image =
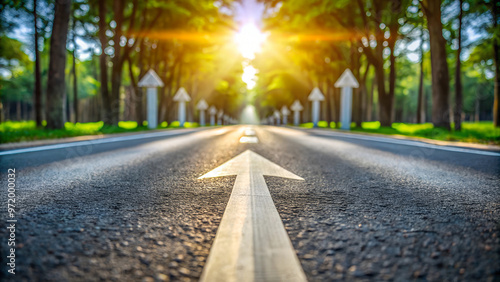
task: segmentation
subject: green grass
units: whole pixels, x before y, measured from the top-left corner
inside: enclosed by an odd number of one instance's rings
[[[391,127],[381,127],[379,122],[364,122],[361,127],[352,128],[353,131],[366,132],[385,134],[395,134],[407,136],[428,138],[430,139],[446,141],[457,141],[473,143],[493,144],[500,145],[500,128],[494,128],[492,122],[484,122],[474,123],[466,122],[462,123],[462,131],[449,131],[442,128],[434,128],[433,124],[429,123],[419,124],[393,123]]]
[[[500,128],[494,128],[492,122],[480,122],[476,123],[466,122],[462,122],[462,131],[450,131],[440,128],[434,128],[433,124],[429,123],[420,124],[398,123],[393,123],[391,127],[381,127],[380,122],[377,121],[373,122],[363,122],[361,127],[355,127],[354,123],[351,124],[351,131],[392,135],[401,135],[415,137],[427,138],[436,140],[451,141],[457,141],[473,143],[491,144],[500,145]],[[301,127],[308,128],[313,128],[313,123],[305,123],[300,125]],[[324,121],[318,123],[318,127],[326,128],[328,122]],[[340,123],[336,124],[333,122],[330,123],[330,128],[340,128]]]
[[[28,141],[47,139],[52,139],[90,135],[111,134],[115,133],[134,132],[148,130],[147,126],[147,122],[144,122],[141,127],[134,121],[120,121],[117,126],[112,126],[106,125],[102,122],[78,123],[75,124],[70,122],[65,123],[64,129],[51,130],[44,127],[37,128],[34,121],[7,121],[0,124],[0,143]],[[173,122],[170,124],[164,122],[160,124],[158,128],[179,128],[179,122]],[[198,123],[185,123],[185,128],[191,128],[198,127]]]
[[[421,124],[393,123],[391,127],[381,127],[379,122],[363,122],[361,127],[356,127],[351,123],[351,131],[395,135],[402,135],[414,137],[420,137],[438,140],[467,142],[474,143],[493,144],[500,145],[500,128],[494,128],[492,122],[484,122],[474,123],[466,122],[462,123],[462,131],[458,132],[454,131],[448,131],[440,128],[436,128],[430,123]],[[27,141],[47,139],[52,139],[90,135],[108,134],[141,131],[148,130],[146,121],[139,127],[135,121],[120,121],[117,126],[105,126],[103,122],[81,123],[74,124],[69,122],[65,123],[65,129],[51,130],[44,128],[36,128],[35,121],[22,121],[18,122],[8,121],[0,124],[0,143]],[[320,121],[317,127],[335,129],[340,127],[340,123],[331,122],[329,125],[326,121]],[[175,121],[170,124],[166,122],[161,123],[158,128],[179,128],[179,122]],[[184,128],[194,128],[199,126],[198,123],[192,123],[186,122]],[[313,123],[304,123],[299,126],[306,128],[313,128]]]
[[[194,128],[199,127],[199,124],[195,122],[185,122],[184,124],[184,128]],[[169,127],[174,128],[179,128],[180,126],[180,122],[178,121],[173,121]]]
[[[300,127],[307,128],[313,128],[314,126],[315,125],[311,122],[307,123],[303,123],[299,125]],[[326,121],[319,121],[318,123],[318,127],[321,128],[327,128],[328,126],[328,122]],[[332,121],[330,124],[334,124]]]

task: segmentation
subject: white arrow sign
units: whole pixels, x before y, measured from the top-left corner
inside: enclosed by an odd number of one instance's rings
[[[209,111],[210,117],[210,122],[211,126],[214,126],[215,124],[215,115],[217,114],[217,110],[215,106],[211,106],[208,111]]]
[[[337,88],[349,87],[353,88],[357,88],[359,87],[359,83],[358,82],[352,73],[350,69],[346,69],[334,85]]]
[[[274,176],[299,180],[304,179],[251,151],[248,150],[199,178],[206,178],[236,175],[236,180],[213,244],[201,277],[200,281],[306,281],[306,278],[280,217],[275,207],[263,175]]]
[[[153,69],[150,69],[143,77],[138,83],[139,88],[140,87],[151,88],[163,87],[164,85],[164,83],[162,81]]]
[[[200,112],[200,126],[205,126],[205,110],[208,109],[208,105],[206,101],[203,99],[202,99],[197,103],[196,107]]]
[[[318,125],[320,113],[320,101],[322,101],[326,98],[324,96],[318,87],[315,87],[312,91],[308,97],[309,100],[312,101],[312,119],[314,127],[317,127]]]
[[[276,110],[273,112],[273,116],[275,117],[276,121],[276,125],[280,125],[280,112]]]
[[[158,127],[157,114],[158,109],[157,96],[157,88],[165,85],[153,69],[150,69],[138,83],[138,87],[147,87],[147,114],[148,128],[152,129]]]
[[[350,130],[351,119],[352,111],[352,88],[358,88],[359,84],[358,82],[350,70],[351,69],[346,69],[334,85],[334,86],[338,88],[342,88],[341,101],[341,112],[340,116],[341,122],[341,128],[346,130]]]
[[[300,111],[304,110],[303,109],[303,107],[301,104],[299,100],[295,100],[291,107],[291,109],[294,113],[294,125],[297,126],[299,125],[300,121]]]
[[[185,103],[191,101],[191,98],[183,87],[181,87],[177,92],[173,98],[173,100],[179,103],[178,113],[178,117],[180,125],[180,126],[184,126],[184,124],[186,120],[186,107]]]
[[[196,108],[199,110],[206,110],[208,109],[208,105],[206,101],[203,99],[202,99],[197,103]]]
[[[290,112],[286,105],[284,105],[281,109],[281,113],[283,116],[283,124],[286,125],[288,124],[287,118],[290,113]]]

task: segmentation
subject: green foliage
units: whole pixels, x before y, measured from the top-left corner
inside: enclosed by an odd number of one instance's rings
[[[184,128],[195,128],[199,127],[199,124],[195,122],[185,122],[184,124]],[[180,128],[180,122],[178,121],[174,121],[167,127],[172,128]]]
[[[9,37],[5,35],[0,35],[0,69],[8,70],[10,71],[15,68],[26,66],[30,66],[30,60],[27,54],[23,50],[25,47],[23,43],[18,40]]]
[[[419,40],[421,28],[426,26],[418,1],[402,0],[400,11],[393,12],[391,1],[362,0],[358,1],[302,0],[283,1],[277,0],[260,0],[269,8],[264,19],[264,28],[269,34],[262,51],[253,61],[247,61],[259,70],[257,86],[249,91],[241,80],[243,60],[233,41],[234,32],[238,29],[236,21],[230,13],[235,1],[227,0],[218,1],[210,0],[134,1],[128,0],[124,2],[123,37],[125,42],[113,42],[116,31],[117,14],[111,1],[100,2],[106,5],[107,56],[105,69],[111,74],[122,73],[121,86],[132,87],[147,70],[154,69],[167,86],[159,92],[165,103],[164,112],[173,113],[177,105],[170,100],[180,86],[185,87],[193,100],[188,106],[195,121],[199,117],[194,104],[202,98],[231,116],[237,116],[246,103],[256,105],[262,118],[298,99],[306,108],[308,104],[307,97],[313,87],[318,85],[330,100],[333,83],[348,66],[368,91],[375,78],[372,62],[365,81],[360,80],[369,61],[368,56],[393,39],[397,40],[396,49],[395,117],[397,122],[415,122],[419,81],[419,64],[408,59],[407,54],[412,53],[406,47]],[[492,43],[500,31],[491,29],[489,9],[483,2],[464,0],[467,5],[464,21],[465,26],[471,26],[480,38],[473,43],[464,37],[464,54],[471,54],[462,61],[464,110],[467,121],[479,110],[482,118],[490,119],[494,85],[492,79],[494,71]],[[22,42],[11,37],[16,24],[32,29],[31,1],[8,1],[2,4],[0,31],[0,71],[0,98],[2,102],[22,102],[33,106],[33,42]],[[74,15],[70,35],[86,42],[86,50],[76,50],[91,56],[77,61],[78,97],[85,106],[79,112],[89,111],[88,98],[99,96],[101,88],[115,83],[100,84],[99,52],[98,27],[98,1],[73,1]],[[39,1],[38,5],[42,80],[42,93],[46,88],[48,64],[48,40],[51,32],[53,1]],[[451,74],[455,68],[456,0],[443,1],[443,20],[448,46],[448,60]],[[430,120],[431,97],[430,54],[427,50],[424,55],[425,91],[427,98],[427,120]],[[68,55],[66,73],[66,84],[69,104],[73,101],[71,70],[72,55]],[[365,130],[383,130],[407,134],[415,134],[410,129],[395,125],[385,129],[369,127]],[[160,120],[160,128],[179,127],[175,122],[169,123],[175,117],[171,115]],[[389,54],[387,48],[381,48],[384,55],[381,59],[385,64],[384,76],[389,77]],[[117,57],[123,57],[123,69],[115,70],[113,66]],[[119,123],[130,131],[147,126],[147,122],[141,126]],[[384,98],[375,91],[373,110]],[[325,122],[319,126],[334,128],[340,124]],[[378,4],[382,9],[379,20],[374,13]],[[79,132],[94,132],[97,130],[78,127]],[[451,94],[455,90],[451,80]],[[70,41],[68,49],[74,49]],[[132,46],[126,55],[124,50]],[[75,126],[69,131],[78,131]]]
[[[429,123],[421,124],[393,123],[391,127],[380,127],[380,122],[363,122],[361,128],[352,128],[352,131],[393,135],[402,135],[406,136],[427,138],[431,139],[449,141],[456,141],[476,143],[495,144],[500,146],[500,129],[494,128],[492,122],[481,122],[477,123],[463,122],[462,125],[463,129],[459,132],[455,131],[450,131],[439,128],[434,128],[433,124]]]
[[[334,122],[330,122],[330,126],[328,126],[328,122],[326,121],[318,121],[318,128],[328,128],[328,127],[332,128],[336,128],[336,124]],[[299,125],[299,127],[306,128],[313,128],[314,126],[315,125],[311,122],[307,123],[303,123]]]
[[[3,132],[12,131],[34,130],[36,127],[35,121],[5,121],[7,122],[0,123],[0,132],[5,133]]]
[[[0,78],[0,98],[4,101],[21,101],[26,102],[30,101],[33,94],[34,84],[34,77],[32,72],[28,70],[24,70],[20,69],[12,72],[12,76],[8,79]]]

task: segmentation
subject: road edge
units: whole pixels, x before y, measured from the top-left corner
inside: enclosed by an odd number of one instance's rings
[[[337,133],[349,135],[359,135],[385,138],[403,140],[407,140],[421,142],[434,145],[441,146],[448,146],[462,148],[484,150],[491,151],[500,152],[500,146],[475,143],[471,143],[455,141],[445,141],[437,140],[421,137],[413,137],[401,135],[393,135],[372,133],[368,133],[352,131],[339,130],[335,129],[319,128],[311,128],[293,127],[289,127],[291,128],[298,129],[306,131],[311,131],[315,130],[320,131]]]
[[[141,131],[118,133],[104,134],[90,135],[86,135],[74,137],[51,139],[47,139],[31,141],[12,142],[8,143],[0,144],[0,151],[4,151],[16,149],[20,149],[34,147],[67,143],[70,143],[82,141],[89,141],[108,138],[115,137],[119,137],[136,135],[154,133],[158,132],[175,131],[183,131],[204,128],[216,128],[215,127],[208,127],[186,128],[178,128],[158,129]]]

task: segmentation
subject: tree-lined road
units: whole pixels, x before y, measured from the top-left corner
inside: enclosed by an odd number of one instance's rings
[[[486,281],[500,279],[500,153],[431,145],[419,142],[347,134],[323,130],[300,130],[283,127],[257,126],[232,126],[206,129],[172,131],[159,136],[124,140],[85,142],[82,146],[64,145],[48,150],[30,149],[16,153],[0,152],[1,176],[6,179],[7,168],[15,168],[17,183],[16,200],[18,212],[16,276],[7,276],[5,263],[8,229],[0,228],[3,277],[11,280],[94,281],[105,280],[128,281],[197,280],[201,277],[220,224],[233,189],[237,189],[235,174],[210,178],[199,178],[238,156],[254,156],[257,165],[269,161],[295,175],[295,179],[263,175],[273,201],[301,267],[308,281],[349,280],[477,280]],[[2,199],[8,198],[5,180],[0,193]],[[6,218],[6,204],[1,206],[2,218]],[[253,250],[259,250],[258,240],[253,240]],[[260,234],[257,226],[253,234]]]

